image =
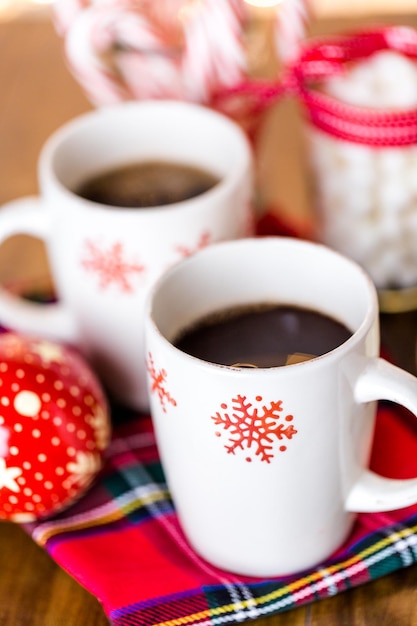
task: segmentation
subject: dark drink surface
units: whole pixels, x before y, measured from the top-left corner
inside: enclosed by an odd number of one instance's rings
[[[184,329],[174,341],[174,345],[182,351],[206,361],[222,365],[267,368],[286,365],[311,359],[329,352],[346,341],[353,334],[345,326],[336,320],[318,311],[291,306],[264,304],[241,306],[217,312],[199,320],[189,328]]]
[[[120,167],[104,171],[83,181],[75,191],[80,196],[91,201],[102,204],[126,208],[141,208],[167,205],[187,200],[206,192],[219,182],[219,178],[213,174],[197,167],[177,163],[160,161],[145,161],[124,165]]]

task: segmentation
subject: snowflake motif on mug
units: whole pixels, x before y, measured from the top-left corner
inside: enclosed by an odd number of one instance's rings
[[[195,246],[192,248],[182,245],[177,245],[176,250],[180,255],[180,256],[185,258],[204,248],[209,245],[212,240],[212,237],[209,231],[204,231],[200,236]]]
[[[267,405],[255,406],[244,396],[238,395],[232,399],[231,413],[226,402],[221,405],[221,411],[217,411],[211,418],[216,425],[222,426],[228,435],[228,444],[224,445],[229,454],[235,454],[236,449],[249,453],[245,461],[252,462],[253,456],[259,457],[262,462],[270,463],[274,455],[273,443],[274,439],[281,442],[284,438],[290,441],[298,432],[291,423],[294,417],[289,414],[284,416],[281,400],[277,401],[272,401]],[[281,444],[277,450],[284,453],[288,446]],[[259,405],[263,400],[262,396],[256,396],[255,400]],[[217,430],[216,435],[221,438],[222,433]]]
[[[123,293],[130,293],[134,290],[130,280],[131,274],[139,274],[144,272],[145,267],[134,262],[128,262],[124,257],[123,245],[119,242],[114,243],[109,249],[100,248],[93,242],[88,239],[85,243],[86,253],[81,262],[82,266],[88,271],[97,275],[99,283],[99,287],[104,290],[112,284],[116,285]]]
[[[147,370],[151,378],[151,384],[150,391],[153,395],[155,392],[158,396],[163,412],[166,412],[168,403],[175,407],[177,404],[176,400],[170,394],[165,385],[167,377],[167,373],[165,369],[156,369],[153,358],[151,354],[148,354]]]

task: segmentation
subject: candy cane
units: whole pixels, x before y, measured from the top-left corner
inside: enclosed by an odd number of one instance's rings
[[[66,0],[62,2],[57,1],[54,5],[54,11],[53,15],[55,28],[60,35],[65,35],[69,27],[82,10],[86,8],[90,5],[90,0]]]
[[[164,58],[164,50],[168,45],[156,31],[153,22],[160,22],[160,31],[166,37],[169,30],[168,17],[175,9],[175,1],[180,8],[179,0],[160,0],[152,3],[147,0],[58,0],[54,6],[55,22],[58,32],[65,37],[65,45],[66,55],[72,72],[83,88],[91,101],[98,106],[116,103],[122,100],[145,97],[161,97],[160,92],[169,97],[173,97],[173,89],[168,86],[177,82],[176,71],[171,62],[173,57]],[[116,54],[123,57],[126,65],[125,72],[132,75],[135,84],[130,85],[120,70],[114,58]],[[137,46],[143,47],[143,54],[138,50],[134,57],[134,72],[129,66],[129,59]],[[148,86],[142,94],[137,80],[141,78]],[[160,17],[166,18],[164,23]]]
[[[220,3],[216,0],[205,0],[201,7],[195,10],[195,14],[192,19],[184,19],[184,30],[186,42],[186,48],[183,60],[183,73],[187,91],[192,95],[193,99],[202,102],[208,102],[212,94],[222,87],[229,87],[241,80],[246,70],[246,57],[242,41],[242,25],[245,15],[244,7],[241,2],[236,0]]]
[[[92,102],[98,106],[111,104],[128,99],[159,98],[173,98],[208,103],[213,92],[241,80],[246,70],[242,34],[245,12],[242,0],[188,0],[185,4],[183,0],[79,0],[57,0],[55,8],[57,29],[65,38],[66,55],[72,71]]]
[[[284,66],[290,66],[298,59],[300,52],[301,45],[306,36],[307,25],[310,18],[310,8],[308,0],[282,0],[277,10],[274,35],[276,51]]]

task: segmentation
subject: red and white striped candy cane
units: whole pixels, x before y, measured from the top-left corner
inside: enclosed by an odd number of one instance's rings
[[[58,0],[53,6],[54,10],[54,22],[56,30],[60,35],[64,35],[67,31],[69,27],[80,12],[92,4],[92,0],[67,0],[63,2]]]
[[[186,48],[183,60],[183,73],[186,89],[193,100],[205,103],[209,102],[213,94],[223,88],[230,87],[240,81],[247,71],[246,62],[246,56],[242,39],[242,30],[246,13],[244,3],[240,0],[231,0],[221,3],[217,0],[205,0],[190,10],[195,12],[191,19],[184,19],[184,28]]]
[[[168,25],[155,25],[144,15],[126,2],[115,4],[97,2],[79,13],[67,31],[65,42],[66,55],[72,71],[91,101],[98,106],[109,105],[125,100],[148,98],[177,98],[182,88],[179,68],[178,37],[170,30]]]
[[[306,37],[307,27],[310,17],[310,5],[308,0],[282,0],[278,7],[276,15],[275,30],[275,49],[284,66],[291,66],[299,57],[302,44]]]
[[[242,38],[245,10],[243,0],[157,0],[57,0],[55,7],[57,29],[65,38],[66,55],[72,71],[92,102],[98,106],[106,105],[129,99],[160,98],[184,99],[207,104],[214,92],[242,80],[246,69],[244,45]]]

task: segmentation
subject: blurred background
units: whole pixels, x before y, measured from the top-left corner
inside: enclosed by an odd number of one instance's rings
[[[2,145],[0,151],[0,170],[2,174],[2,184],[0,190],[0,203],[36,189],[36,164],[38,153],[46,137],[64,121],[92,107],[69,71],[64,57],[62,40],[54,30],[51,17],[54,0],[0,0],[0,61],[10,76],[10,86],[0,97],[0,133]],[[259,179],[263,192],[265,204],[276,206],[282,211],[295,211],[302,216],[309,211],[307,182],[300,177],[301,167],[295,167],[304,157],[298,119],[297,104],[293,99],[286,99],[271,111],[265,131],[269,141],[263,142],[258,161]],[[417,0],[309,0],[312,18],[308,28],[308,36],[349,31],[368,24],[395,23],[417,26]],[[252,35],[248,42],[248,53],[251,57],[255,74],[271,76],[271,68],[275,60],[269,46],[271,16],[282,0],[246,0],[252,15]],[[13,128],[7,120],[8,111],[13,109],[15,114],[22,108],[20,128]],[[31,119],[28,119],[24,101],[25,93],[29,94],[33,102]],[[12,161],[17,158],[17,150],[10,151],[8,143],[15,145],[20,139],[23,143],[19,156],[19,167]],[[71,100],[65,101],[59,94],[71,91]],[[291,143],[291,154],[279,149]],[[25,131],[31,134],[31,142],[23,140]],[[18,42],[18,37],[25,37],[25,49]],[[22,171],[21,181],[16,179],[16,172]],[[55,57],[52,70],[51,55]],[[53,104],[59,101],[59,108]]]
[[[0,62],[4,83],[0,92],[0,204],[23,195],[37,193],[37,160],[40,149],[49,134],[65,121],[87,110],[92,106],[71,74],[64,57],[63,42],[54,29],[52,18],[53,0],[0,0]],[[298,103],[292,98],[287,98],[269,111],[260,137],[257,155],[258,183],[262,193],[262,204],[294,222],[303,222],[311,217],[310,184],[303,165],[305,157],[304,142]],[[312,19],[308,26],[308,36],[323,35],[350,31],[362,26],[387,23],[406,24],[417,27],[417,0],[310,0]],[[271,16],[282,0],[245,0],[252,15],[251,36],[248,40],[248,52],[255,75],[273,75],[275,58],[268,43],[271,38]],[[27,276],[32,247],[39,245],[31,240],[13,259],[13,272]],[[13,242],[7,241],[0,252],[0,281],[7,280],[2,260],[13,247]]]
[[[396,13],[407,12],[412,13],[417,11],[416,0],[310,0],[314,10],[319,17],[342,16],[362,16],[383,13]],[[23,16],[37,17],[46,15],[49,6],[53,4],[54,0],[0,0],[0,19],[5,20],[12,19]],[[282,0],[246,0],[248,4],[257,7],[266,7],[279,5]]]

